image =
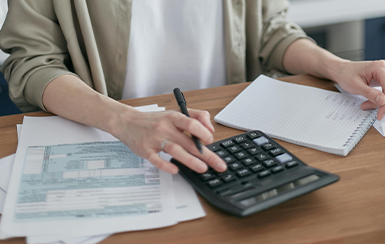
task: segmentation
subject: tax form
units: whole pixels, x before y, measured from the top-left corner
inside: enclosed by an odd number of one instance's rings
[[[110,234],[122,231],[155,228],[177,223],[174,207],[175,203],[172,193],[172,176],[159,171],[149,163],[133,155],[127,147],[105,132],[56,117],[44,119],[44,123],[37,118],[25,118],[6,204],[1,226],[2,238],[13,236],[32,236],[46,235],[74,237],[92,235]],[[97,152],[106,147],[112,151],[105,156]],[[62,130],[67,127],[71,130]]]
[[[203,217],[205,214],[193,189],[183,177],[179,175],[173,175],[174,190],[175,198],[177,218],[178,221],[186,221],[198,218]],[[99,236],[94,236],[71,238],[68,239],[66,236],[37,236],[27,237],[27,243],[54,243],[60,240],[63,243],[81,243],[85,242],[90,243],[96,243],[108,237],[108,235],[97,235]],[[0,186],[0,214],[2,209],[6,194],[5,193],[8,189],[8,183],[11,170],[15,156],[15,154],[10,155],[10,156],[0,159],[0,179],[2,180]],[[171,155],[161,155],[165,160],[169,160]],[[22,125],[18,125],[18,134],[21,129]]]
[[[4,158],[0,159],[0,214],[4,213],[3,212],[3,208],[6,197],[6,193],[8,190],[9,181],[15,156],[15,154],[10,155]]]
[[[28,146],[26,154],[19,189],[13,222],[20,223],[35,221],[91,219],[99,219],[117,216],[141,216],[162,212],[164,208],[161,201],[160,171],[150,163],[132,153],[126,145],[119,141],[98,141],[94,142],[64,144],[45,146]]]

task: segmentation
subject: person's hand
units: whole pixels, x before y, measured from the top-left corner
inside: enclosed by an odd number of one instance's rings
[[[383,92],[385,88],[385,61],[380,61],[351,62],[344,62],[341,68],[338,76],[335,80],[340,84],[342,88],[350,93],[358,95],[362,95],[369,100],[363,103],[362,103],[361,107],[363,110],[379,108],[377,114],[378,121],[384,117],[385,113],[385,97],[384,93],[380,91],[369,86],[372,80],[377,81],[381,86]]]
[[[225,171],[227,166],[224,161],[206,147],[202,145],[203,155],[199,152],[190,136],[187,135],[183,132],[187,132],[198,137],[204,145],[213,143],[213,135],[214,129],[210,121],[210,114],[206,111],[202,111],[189,109],[190,118],[179,112],[171,111],[150,113],[144,112],[130,112],[126,114],[122,114],[118,129],[114,135],[124,143],[137,155],[149,161],[161,170],[174,174],[178,173],[178,168],[173,164],[160,158],[158,154],[162,149],[162,143],[166,142],[162,150],[169,154],[177,160],[196,172],[203,173],[208,169],[208,165],[220,172]]]

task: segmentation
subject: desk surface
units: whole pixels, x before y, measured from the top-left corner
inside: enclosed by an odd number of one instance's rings
[[[245,218],[240,218],[229,216],[212,207],[204,199],[200,198],[207,215],[202,219],[181,223],[171,227],[159,229],[116,234],[106,239],[101,243],[237,243],[384,243],[385,236],[385,155],[382,151],[385,147],[385,139],[372,127],[352,152],[346,157],[338,156],[280,141],[281,144],[310,166],[340,175],[340,181],[317,191]],[[184,94],[191,108],[209,110],[215,129],[215,141],[241,133],[241,131],[225,127],[215,123],[213,117],[250,83],[236,85],[186,92]],[[15,153],[17,145],[16,124],[22,122],[23,115],[0,117],[0,158]],[[169,109],[178,109],[172,94],[122,101],[132,106],[136,106],[156,103]],[[334,90],[333,82],[320,80],[309,76],[284,77],[282,80]],[[25,239],[17,238],[0,243],[25,243]],[[27,114],[31,116],[43,116],[49,114],[41,112]]]

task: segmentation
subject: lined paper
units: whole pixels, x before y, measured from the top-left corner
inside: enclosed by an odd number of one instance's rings
[[[376,110],[364,111],[360,109],[361,100],[353,97],[336,92],[305,86],[280,81],[261,75],[253,82],[214,118],[216,122],[235,128],[243,130],[260,130],[272,137],[297,144],[340,155],[346,155],[355,145],[370,126],[376,114]]]

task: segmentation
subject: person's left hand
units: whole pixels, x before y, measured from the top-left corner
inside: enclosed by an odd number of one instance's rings
[[[344,62],[341,67],[338,77],[333,80],[337,81],[342,88],[350,93],[365,96],[368,100],[360,105],[363,110],[379,108],[377,114],[378,121],[384,117],[385,113],[385,97],[384,93],[376,89],[369,86],[372,80],[377,81],[381,86],[383,92],[385,89],[385,61],[382,60],[378,61],[349,62]]]

